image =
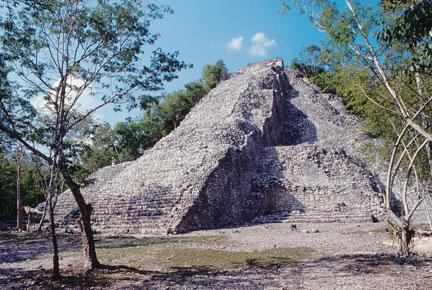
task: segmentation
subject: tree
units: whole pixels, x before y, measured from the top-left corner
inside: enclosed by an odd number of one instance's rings
[[[330,50],[337,54],[338,63],[355,65],[356,69],[368,71],[374,85],[384,92],[377,98],[368,94],[364,88],[360,88],[368,100],[381,109],[381,113],[391,116],[390,120],[395,138],[388,168],[386,195],[386,204],[392,222],[396,229],[402,255],[408,255],[412,252],[410,246],[414,231],[411,226],[411,219],[427,194],[427,186],[421,181],[430,179],[431,171],[421,172],[422,160],[432,139],[432,135],[430,123],[432,98],[430,94],[431,85],[430,72],[430,44],[431,18],[423,16],[430,15],[431,1],[383,1],[383,6],[378,9],[371,5],[345,0],[345,8],[328,1],[291,1],[300,7],[301,11],[308,14],[309,18],[319,30],[326,33]],[[393,190],[396,178],[404,184],[398,193]],[[409,196],[408,189],[414,176],[414,195]],[[395,206],[395,196],[402,205],[401,211]],[[286,11],[289,7],[287,1],[283,1],[282,9]],[[417,89],[411,85],[417,82]],[[373,35],[379,36],[373,40]],[[404,168],[405,174],[400,173]]]
[[[0,220],[10,220],[17,217],[17,211],[20,206],[17,206],[17,191],[16,189],[17,185],[18,161],[20,161],[20,176],[19,180],[21,197],[22,205],[25,206],[27,205],[34,206],[43,200],[43,194],[42,189],[39,185],[39,180],[36,168],[34,162],[28,158],[27,154],[23,154],[17,161],[17,149],[20,150],[20,146],[16,146],[13,142],[4,136],[4,134],[0,134]]]
[[[214,65],[207,65],[203,68],[202,75],[202,79],[204,84],[204,88],[208,91],[215,87],[219,82],[228,78],[228,73],[225,65],[223,61],[222,60],[218,60]]]
[[[16,177],[17,175],[16,182],[16,207],[17,205],[16,212],[17,226],[17,231],[21,231],[22,227],[22,221],[21,216],[22,204],[21,185],[22,163],[24,156],[24,154],[22,146],[19,146],[16,151],[16,166],[17,170]]]
[[[150,32],[150,23],[172,11],[167,7],[150,4],[146,5],[134,0],[114,1],[96,1],[91,3],[81,0],[72,1],[68,0],[50,1],[49,5],[34,7],[5,0],[1,9],[5,12],[0,20],[1,37],[0,62],[4,63],[3,70],[9,78],[9,86],[3,85],[3,91],[7,91],[0,100],[0,129],[11,138],[19,142],[33,154],[47,163],[50,169],[49,193],[52,198],[60,174],[69,188],[80,210],[79,224],[82,235],[84,269],[89,270],[100,266],[96,253],[91,223],[92,205],[86,202],[81,193],[80,184],[71,176],[71,163],[68,157],[73,154],[76,140],[85,136],[76,136],[76,128],[101,108],[111,104],[118,111],[124,106],[129,110],[136,107],[150,97],[148,93],[162,89],[164,82],[173,80],[179,70],[189,67],[177,59],[178,53],[168,53],[159,48],[145,54],[146,47],[155,45],[159,35]],[[91,98],[99,102],[94,107],[82,109],[80,105],[85,98]],[[43,108],[35,109],[33,104],[35,100],[43,103]],[[51,226],[53,236],[55,228]]]
[[[0,153],[0,215],[0,219],[9,219],[14,217],[14,214],[16,217],[16,206],[15,202],[16,198],[16,168],[14,164],[7,159],[3,150]]]

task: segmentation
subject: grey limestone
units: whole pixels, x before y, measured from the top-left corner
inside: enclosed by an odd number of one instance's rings
[[[361,132],[357,120],[345,113],[342,100],[337,95],[323,94],[298,73],[284,68],[282,60],[276,59],[250,65],[238,71],[222,82],[197,104],[177,128],[136,160],[103,168],[89,177],[94,182],[81,189],[86,201],[92,203],[94,210],[92,218],[94,230],[101,232],[132,234],[158,234],[177,233],[200,229],[230,226],[252,221],[281,220],[294,219],[315,221],[352,220],[363,221],[382,214],[382,190],[379,176],[374,172],[373,165],[366,163],[357,145],[367,139]],[[56,215],[60,225],[72,229],[77,229],[74,222],[79,213],[69,191],[59,196]]]

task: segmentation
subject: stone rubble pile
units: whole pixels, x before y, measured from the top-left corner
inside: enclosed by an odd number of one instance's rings
[[[227,80],[223,81],[195,106],[177,128],[137,160],[103,168],[91,176],[93,183],[83,188],[83,196],[94,206],[93,226],[96,231],[107,233],[140,234],[158,234],[177,233],[200,229],[234,225],[250,221],[290,220],[319,221],[364,221],[382,215],[382,185],[371,164],[367,163],[359,148],[369,139],[361,133],[356,119],[344,113],[342,100],[337,95],[323,94],[296,72],[284,69],[282,60],[277,59],[250,65],[234,74]],[[69,191],[59,196],[56,210],[59,224],[69,229],[76,230],[75,219],[80,215]]]
[[[356,118],[345,113],[343,100],[335,94],[323,94],[305,78],[295,71],[285,70],[289,83],[286,102],[285,141],[286,146],[265,147],[262,152],[261,162],[254,180],[253,189],[261,188],[258,193],[262,200],[263,205],[261,215],[254,219],[255,222],[281,221],[288,222],[352,222],[371,221],[382,217],[384,213],[383,202],[384,186],[381,181],[384,172],[377,164],[376,156],[363,153],[367,144],[373,141],[362,133]]]
[[[143,156],[132,162],[102,169],[91,177],[96,180],[93,184],[83,189],[84,198],[94,206],[93,225],[96,231],[138,234],[159,234],[181,232],[197,229],[238,224],[251,219],[257,215],[259,207],[250,190],[251,182],[256,170],[259,155],[264,145],[278,143],[283,135],[283,126],[276,125],[283,123],[286,81],[282,60],[274,60],[249,66],[231,76],[229,80],[223,81],[195,106],[182,123],[170,134],[162,139],[151,149],[145,152]],[[65,192],[59,199],[57,213],[60,223],[72,229],[76,227],[73,221],[77,216],[78,212],[69,192]]]
[[[253,188],[259,190],[263,200],[263,214],[253,221],[260,222],[276,221],[293,222],[360,222],[371,221],[375,218],[381,218],[383,213],[382,185],[376,177],[362,165],[358,163],[341,148],[326,147],[314,144],[298,144],[300,145],[267,147],[263,149],[261,163],[258,168],[259,172],[255,178]]]

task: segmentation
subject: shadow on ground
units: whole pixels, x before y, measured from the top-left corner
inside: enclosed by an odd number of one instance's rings
[[[396,275],[402,277],[401,272],[409,266],[414,269],[421,270],[426,269],[432,265],[432,258],[426,258],[417,257],[409,258],[404,258],[393,255],[381,254],[355,254],[347,255],[331,256],[309,261],[296,263],[291,266],[282,265],[270,265],[266,267],[256,266],[250,263],[248,267],[244,267],[224,270],[214,270],[210,268],[176,268],[174,272],[153,275],[151,280],[132,285],[137,288],[143,287],[176,286],[180,285],[188,287],[234,288],[243,287],[282,287],[288,285],[301,287],[304,281],[312,278],[317,280],[324,279],[328,281],[334,275],[351,276],[365,275],[369,276],[375,274],[392,276]]]
[[[29,233],[25,232],[19,233],[12,232],[14,233],[2,233],[0,236],[0,265],[4,263],[11,263],[29,260],[33,260],[45,254],[52,254],[52,246],[49,234],[45,232],[37,233]],[[57,235],[60,252],[80,249],[81,243],[80,237],[78,234],[74,235],[70,234],[63,235],[62,233]]]
[[[7,271],[0,269],[0,288],[20,288],[27,287],[56,288],[75,287],[80,286],[85,288],[98,286],[120,288],[125,287],[133,289],[182,286],[189,287],[226,288],[261,287],[281,287],[287,285],[291,287],[302,287],[304,281],[314,278],[319,284],[320,279],[328,280],[338,276],[355,278],[357,276],[365,275],[372,280],[375,275],[380,277],[387,276],[397,279],[411,279],[403,275],[404,271],[414,271],[417,279],[422,276],[431,280],[432,274],[426,270],[432,266],[432,259],[419,257],[406,258],[385,254],[354,254],[348,255],[330,256],[294,264],[290,266],[271,265],[267,266],[255,266],[252,261],[247,267],[238,267],[227,269],[217,269],[210,267],[180,267],[172,268],[168,271],[148,271],[123,265],[109,266],[86,275],[75,273],[71,270],[66,270],[62,279],[58,281],[51,281],[49,271],[45,270],[29,271],[22,271],[18,269]],[[431,285],[423,284],[426,288]]]
[[[52,246],[49,233],[44,232],[38,233],[14,233],[2,233],[0,236],[0,264],[5,263],[13,263],[36,259],[46,254],[52,254]],[[178,245],[188,243],[206,243],[219,242],[224,240],[225,236],[200,236],[196,237],[192,236],[148,237],[136,238],[132,237],[110,236],[105,237],[101,236],[96,236],[95,238],[97,249],[115,249],[131,247],[143,247],[153,245],[175,244]],[[57,234],[60,253],[68,251],[75,251],[81,249],[81,238],[79,234],[69,234]]]

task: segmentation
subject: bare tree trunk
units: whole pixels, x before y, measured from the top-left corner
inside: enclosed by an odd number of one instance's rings
[[[16,216],[16,225],[17,231],[21,231],[22,227],[22,221],[21,210],[22,206],[21,189],[21,174],[22,152],[22,147],[20,146],[17,150],[17,157],[16,155],[17,161],[17,168],[16,189],[16,211],[17,209]]]
[[[52,275],[54,279],[58,279],[60,277],[59,260],[58,244],[57,239],[55,228],[54,209],[53,202],[52,202],[54,187],[55,182],[59,175],[58,170],[54,164],[51,173],[48,191],[49,209],[50,227],[51,239],[53,247],[53,275]]]
[[[426,146],[426,150],[429,166],[429,173],[432,177],[432,142],[428,142],[430,143]]]
[[[427,155],[429,168],[429,173],[432,178],[432,142],[430,142],[425,147]],[[418,94],[422,97],[424,96],[423,91],[424,91],[422,87],[423,85],[420,75],[417,71],[415,75],[417,90]],[[423,126],[424,128],[428,128],[430,127],[430,123],[428,119],[425,115],[421,115],[422,119]]]
[[[429,207],[430,206],[429,197],[430,196],[426,196],[423,205],[428,217],[429,226],[430,228],[432,234],[432,219]]]
[[[31,213],[29,213],[27,219],[27,224],[26,228],[27,232],[31,232]]]
[[[58,155],[58,167],[76,202],[80,211],[80,217],[77,222],[81,231],[82,242],[83,246],[84,264],[84,268],[86,272],[101,266],[97,258],[95,245],[91,223],[92,205],[86,203],[84,198],[81,193],[80,186],[73,179],[70,175],[67,169],[66,160],[63,150],[63,139],[66,133],[65,105],[66,99],[66,89],[67,87],[68,71],[62,77],[60,83],[58,99],[56,101],[59,105],[57,112],[55,144],[55,151]]]
[[[83,248],[83,254],[85,258],[84,261],[84,267],[86,271],[88,271],[101,266],[97,258],[96,250],[95,245],[93,233],[91,226],[91,214],[93,209],[91,204],[86,204],[82,209],[80,206],[80,217],[77,221],[81,232]]]
[[[429,142],[426,146],[426,152],[428,161],[429,169],[429,174],[431,178],[432,176],[432,142]],[[429,128],[430,127],[430,123],[425,117],[423,123],[425,128]]]
[[[395,221],[395,225],[398,229],[398,238],[400,242],[400,255],[410,255],[410,244],[415,232],[410,229],[410,221],[415,211],[424,199],[424,197],[420,197],[416,205],[410,210],[407,201],[407,189],[411,171],[413,168],[415,160],[422,149],[428,145],[428,141],[432,143],[432,134],[428,132],[424,124],[418,124],[415,119],[424,112],[426,106],[432,102],[432,98],[424,100],[422,106],[418,109],[409,110],[403,99],[396,91],[392,85],[368,37],[368,35],[363,28],[361,21],[357,16],[350,0],[344,0],[354,19],[358,30],[365,43],[370,54],[371,59],[381,78],[380,79],[385,87],[390,96],[389,100],[393,102],[398,111],[399,119],[404,121],[405,126],[394,146],[393,151],[388,169],[386,195],[386,205],[391,219]],[[424,137],[425,141],[418,147],[412,158],[407,170],[407,174],[404,186],[402,198],[403,210],[403,215],[399,216],[393,210],[391,206],[392,193],[392,187],[394,182],[394,178],[396,178],[399,165],[393,170],[394,161],[400,143],[408,128],[412,128],[418,134]],[[400,160],[404,159],[404,154],[408,152],[407,148],[401,153]],[[417,83],[420,84],[419,74],[417,77]],[[419,93],[421,97],[422,92],[420,87]],[[416,135],[412,140],[417,137]]]
[[[57,280],[60,276],[59,261],[59,256],[57,238],[55,230],[54,209],[52,202],[52,195],[50,195],[49,199],[50,213],[49,211],[50,221],[50,226],[51,238],[53,246],[53,278]]]
[[[49,189],[49,186],[47,181],[45,177],[42,173],[40,169],[39,165],[35,156],[33,156],[33,162],[35,163],[38,175],[40,187],[44,188],[45,192],[45,201],[41,219],[40,220],[37,228],[36,231],[40,232],[42,228],[42,226],[45,220],[48,207],[49,207],[49,194],[47,194]],[[55,209],[55,204],[54,207]]]
[[[16,216],[16,227],[18,231],[21,231],[22,227],[21,220],[22,219],[21,212],[22,204],[21,195],[20,180],[21,170],[19,162],[17,165],[17,170],[16,189],[16,200],[17,198],[16,207],[16,211],[17,209]]]
[[[66,183],[70,189],[78,205],[80,212],[80,217],[77,221],[79,227],[81,232],[83,248],[84,262],[84,267],[85,271],[89,271],[96,268],[98,268],[102,265],[99,262],[97,257],[95,243],[93,233],[91,226],[91,215],[93,209],[91,203],[87,204],[84,199],[82,195],[80,190],[80,186],[74,181],[65,168],[62,165],[62,173]]]

